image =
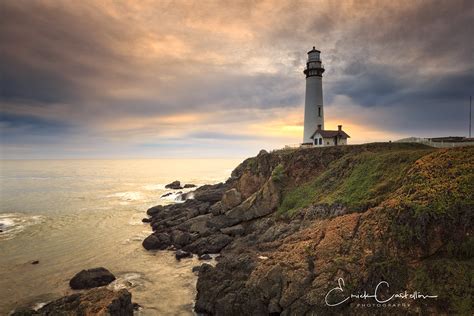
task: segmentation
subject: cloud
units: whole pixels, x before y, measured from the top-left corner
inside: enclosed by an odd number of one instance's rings
[[[12,145],[9,156],[15,157],[15,143],[22,144],[21,155],[62,155],[77,155],[118,153],[173,155],[173,150],[183,153],[179,146],[189,147],[186,152],[206,148],[216,155],[227,155],[230,151],[226,142],[233,141],[233,152],[245,155],[261,147],[300,142],[305,86],[302,72],[308,49],[315,44],[321,51],[326,70],[324,78],[324,95],[329,125],[341,122],[356,129],[351,141],[360,142],[385,136],[464,134],[466,117],[466,102],[474,84],[474,46],[468,26],[474,22],[474,7],[470,1],[395,1],[232,1],[223,6],[220,2],[114,1],[46,2],[8,1],[1,4],[0,48],[2,52],[0,67],[0,102],[3,118],[1,127],[2,143]],[[65,144],[64,138],[71,139],[80,152]],[[140,144],[155,144],[145,150]],[[189,136],[203,143],[189,142]]]

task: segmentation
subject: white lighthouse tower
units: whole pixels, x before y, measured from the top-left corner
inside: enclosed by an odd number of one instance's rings
[[[306,68],[303,72],[306,76],[305,112],[304,113],[304,134],[303,143],[313,143],[313,139],[311,137],[318,128],[324,130],[324,113],[323,104],[322,81],[322,74],[325,72],[320,58],[320,51],[313,46],[312,50],[308,52],[308,58]]]

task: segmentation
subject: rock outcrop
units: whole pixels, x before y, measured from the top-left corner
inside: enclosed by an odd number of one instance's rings
[[[66,316],[89,315],[132,316],[134,307],[131,300],[131,295],[127,290],[123,289],[117,292],[112,291],[103,287],[94,289],[81,293],[77,293],[58,299],[47,304],[38,310],[34,310],[26,308],[18,309],[11,314],[13,316],[26,316],[35,315],[39,316],[60,315]]]
[[[109,271],[102,267],[98,267],[100,268],[96,268],[85,270],[83,270],[78,273],[70,280],[69,284],[71,288],[76,290],[83,289],[87,289],[107,285],[112,282],[116,279],[114,275]]]
[[[474,267],[472,259],[473,252],[474,148],[435,149],[417,144],[370,144],[366,145],[283,150],[270,153],[263,151],[239,165],[225,183],[204,186],[186,194],[187,199],[184,203],[152,208],[147,211],[154,233],[149,237],[157,249],[170,247],[197,254],[221,253],[217,266],[204,265],[199,268],[195,309],[198,313],[211,315],[279,315],[374,314],[472,314],[471,298],[473,293],[470,279],[465,277]],[[348,294],[371,293],[382,280],[390,284],[378,293],[385,298],[394,293],[417,291],[427,295],[437,295],[438,299],[394,299],[388,308],[359,308],[358,303],[377,303],[373,300],[351,299],[337,306],[329,306]],[[327,296],[328,292],[341,284],[345,286],[342,293]]]
[[[177,181],[174,181],[166,185],[165,184],[165,188],[170,189],[179,190],[177,189],[182,189],[183,187],[181,185],[180,181],[176,180]]]

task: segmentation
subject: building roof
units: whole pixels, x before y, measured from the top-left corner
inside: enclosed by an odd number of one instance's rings
[[[313,49],[309,51],[308,50],[308,54],[312,52],[316,52],[321,53],[319,50],[315,49],[315,46],[313,46]]]
[[[318,129],[312,134],[311,138],[315,138],[313,137],[318,133],[324,138],[329,138],[333,137],[340,136],[343,138],[350,138],[350,136],[342,130],[324,130]]]

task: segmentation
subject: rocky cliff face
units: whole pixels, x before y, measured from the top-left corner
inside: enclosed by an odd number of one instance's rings
[[[66,316],[87,315],[132,316],[134,309],[131,299],[131,294],[125,289],[115,292],[104,287],[100,287],[85,292],[72,294],[61,298],[51,302],[42,307],[38,310],[34,310],[26,308],[16,310],[11,316],[38,316],[57,315]]]
[[[197,287],[198,291],[195,308],[198,313],[213,315],[308,315],[352,313],[362,314],[413,313],[472,313],[472,280],[474,244],[472,233],[474,198],[474,147],[437,150],[414,144],[370,144],[366,145],[260,152],[256,157],[247,159],[235,169],[226,183],[198,188],[185,203],[163,207],[158,206],[148,210],[154,233],[143,242],[146,249],[163,249],[173,247],[199,254],[221,252],[217,266],[204,265],[200,270]],[[389,299],[393,294],[403,292],[437,296],[437,298],[395,298],[378,307],[373,298],[346,298],[353,294],[373,294],[378,284],[383,281],[376,292],[380,301]]]

